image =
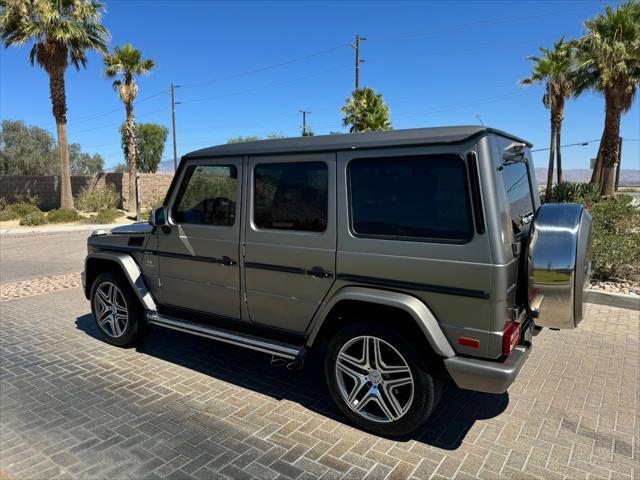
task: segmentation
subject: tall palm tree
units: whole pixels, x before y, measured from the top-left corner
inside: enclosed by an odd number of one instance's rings
[[[105,73],[108,78],[113,78],[119,75],[123,78],[113,81],[113,88],[118,92],[119,96],[125,107],[126,115],[125,131],[127,160],[129,175],[129,193],[128,210],[131,215],[138,214],[136,207],[136,172],[137,168],[136,155],[136,129],[133,105],[138,92],[136,76],[147,74],[156,66],[152,59],[143,59],[141,51],[128,43],[121,47],[115,47],[113,54],[108,54],[104,56]]]
[[[374,90],[368,87],[364,87],[358,89],[353,92],[351,97],[346,100],[346,105],[340,109],[344,113],[343,126],[350,126],[350,133],[383,130],[391,130],[390,112],[388,107],[384,101],[381,94],[377,94]]]
[[[67,134],[67,109],[64,74],[70,62],[77,70],[87,65],[87,52],[92,49],[103,53],[107,50],[108,32],[100,23],[103,5],[93,0],[0,0],[0,35],[5,47],[22,45],[34,41],[29,57],[32,65],[36,63],[49,74],[49,84],[52,107],[57,129],[61,183],[61,207],[73,207],[70,173]]]
[[[640,79],[640,1],[630,0],[613,9],[607,5],[604,14],[599,14],[584,23],[588,33],[576,42],[578,67],[577,95],[590,88],[605,97],[605,122],[598,159],[601,164],[596,166],[592,181],[600,184],[602,196],[614,194],[616,170],[619,161],[620,145],[620,123],[622,115],[631,108]]]
[[[532,56],[527,58],[535,63],[534,64],[531,77],[519,81],[523,85],[528,85],[546,82],[546,91],[543,97],[543,105],[550,110],[550,116],[551,130],[549,163],[546,193],[548,199],[552,187],[554,166],[554,155],[557,163],[557,180],[559,184],[563,179],[561,156],[561,128],[564,117],[564,110],[565,102],[573,93],[574,62],[571,44],[561,39],[554,43],[553,49],[540,48],[541,56]]]

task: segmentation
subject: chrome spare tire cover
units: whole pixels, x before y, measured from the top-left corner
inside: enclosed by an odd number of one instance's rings
[[[531,241],[529,248],[529,293],[536,291],[538,296],[544,295],[535,323],[539,326],[563,329],[575,328],[583,318],[583,292],[589,282],[591,269],[589,257],[591,229],[591,215],[583,206],[574,204],[545,204],[538,209],[533,223]]]

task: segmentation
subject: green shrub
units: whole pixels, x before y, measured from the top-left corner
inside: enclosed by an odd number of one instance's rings
[[[5,210],[8,211],[13,212],[14,219],[17,218],[22,218],[32,213],[41,213],[41,210],[35,205],[28,203],[15,203],[8,206]]]
[[[598,185],[587,183],[569,182],[563,181],[553,187],[547,199],[544,195],[542,198],[543,203],[577,203],[591,205],[601,200],[601,197]]]
[[[594,278],[604,280],[637,280],[640,276],[640,207],[633,205],[631,197],[627,195],[620,195],[616,198],[603,200],[589,206],[593,218],[591,258]]]
[[[74,222],[78,221],[82,218],[76,210],[72,208],[60,208],[55,210],[48,212],[47,216],[47,220],[51,223],[59,223]]]
[[[15,220],[21,217],[12,209],[10,208],[5,208],[1,210],[0,211],[0,221],[6,221]]]
[[[116,209],[119,200],[119,196],[114,186],[110,185],[107,185],[102,187],[85,188],[75,197],[75,205],[79,210],[91,212],[97,212],[104,209]]]
[[[39,205],[40,201],[38,194],[31,194],[27,192],[23,193],[15,193],[15,202],[23,204],[30,204],[35,206]]]
[[[86,219],[86,223],[97,224],[107,224],[112,223],[118,218],[123,217],[124,213],[118,210],[110,208],[112,209],[104,209],[100,210],[97,214],[90,217]]]
[[[161,206],[163,206],[164,202],[164,195],[158,195],[145,204],[145,207],[142,212],[142,219],[148,221],[152,210]]]
[[[47,219],[44,213],[40,211],[38,211],[29,214],[20,219],[20,225],[24,225],[33,226],[42,225],[47,223]]]

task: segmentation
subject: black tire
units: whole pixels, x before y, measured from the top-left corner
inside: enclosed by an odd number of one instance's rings
[[[386,436],[395,436],[407,434],[418,428],[426,420],[436,407],[443,389],[442,377],[435,373],[437,369],[429,365],[434,358],[423,353],[419,353],[415,340],[402,332],[379,323],[363,323],[351,323],[335,333],[328,343],[325,359],[325,376],[331,396],[345,416],[365,430]],[[343,373],[337,366],[338,355],[344,347],[344,353],[350,352],[349,348],[357,348],[359,352],[358,342],[370,342],[362,337],[374,337],[383,341],[377,343],[390,352],[385,355],[401,355],[396,363],[401,366],[403,360],[410,370],[413,383],[413,394],[404,391],[405,401],[397,401],[395,405],[405,404],[404,410],[397,410],[396,413],[403,412],[395,420],[388,417],[382,421],[364,416],[375,417],[375,413],[356,413],[357,405],[350,405],[342,392],[350,389],[345,387],[345,378],[352,378],[354,387],[359,384],[355,378]],[[371,392],[372,388],[386,397],[388,404],[391,397],[387,395],[388,388],[383,385],[385,381],[376,376],[373,380],[381,382],[373,384],[371,377],[375,373],[370,370],[376,365],[372,363],[370,369],[364,371],[368,381],[363,386],[361,392]],[[367,410],[369,402],[372,409],[377,409],[380,404],[376,399],[365,401],[364,396],[361,400],[362,409]],[[398,400],[398,389],[393,389],[396,394],[393,399]],[[383,373],[382,377],[393,378]],[[412,388],[405,385],[405,389]]]
[[[139,300],[128,281],[120,274],[106,272],[99,275],[92,284],[90,298],[91,308],[96,325],[106,342],[121,347],[127,347],[137,344],[150,330],[144,321],[144,310]],[[108,290],[110,285],[114,286],[117,290],[116,296],[118,307],[124,306],[126,310],[126,324],[123,319],[123,310],[113,310],[119,312],[115,327],[112,321],[106,320],[101,324],[99,320],[102,314],[103,319],[109,316],[109,312],[104,307],[105,303],[103,294]]]

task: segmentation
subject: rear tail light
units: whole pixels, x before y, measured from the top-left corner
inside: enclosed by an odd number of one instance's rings
[[[503,333],[502,351],[503,355],[509,355],[513,350],[518,343],[520,338],[520,323],[510,322],[505,329]]]

